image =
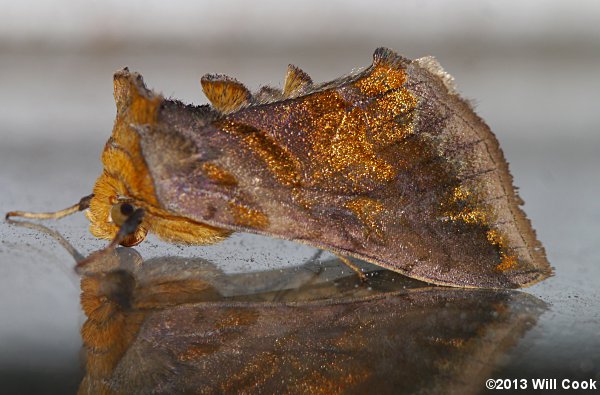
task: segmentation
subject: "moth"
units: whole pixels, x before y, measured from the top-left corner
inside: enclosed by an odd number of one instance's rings
[[[104,168],[91,194],[70,208],[54,213],[9,212],[6,217],[56,218],[85,209],[93,236],[112,240],[106,251],[120,244],[131,247],[143,241],[148,231],[169,242],[202,245],[217,243],[234,232],[249,232],[295,241],[333,252],[351,265],[348,257],[357,258],[429,283],[460,287],[515,288],[531,285],[553,274],[542,246],[523,211],[505,159],[495,136],[456,90],[452,79],[432,56],[410,61],[385,48],[376,49],[371,67],[330,82],[316,84],[300,69],[290,64],[282,89],[264,87],[254,94],[235,79],[222,75],[205,75],[200,82],[211,105],[194,106],[166,98],[148,89],[140,75],[124,69],[114,74],[114,93],[117,109],[115,126],[101,156]]]

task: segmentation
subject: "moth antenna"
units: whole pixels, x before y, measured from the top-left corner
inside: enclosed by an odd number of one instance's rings
[[[145,214],[145,210],[141,208],[138,208],[128,217],[120,228],[112,241],[104,248],[93,253],[86,258],[78,261],[75,267],[75,271],[79,274],[82,274],[82,269],[90,263],[102,258],[113,251],[127,236],[135,232],[138,227],[141,223]]]
[[[85,210],[89,208],[90,202],[94,195],[91,194],[80,199],[78,203],[71,206],[62,210],[51,212],[40,213],[21,211],[13,211],[6,213],[5,217],[6,221],[12,217],[19,217],[31,219],[59,219],[77,212]]]
[[[233,78],[219,74],[207,74],[201,78],[201,83],[204,93],[215,109],[222,113],[226,114],[231,113],[248,106],[251,102],[252,96],[249,90],[240,82]]]
[[[289,98],[296,97],[306,92],[312,85],[312,80],[310,76],[302,70],[296,66],[289,64],[288,67],[283,89],[283,93],[284,97]]]

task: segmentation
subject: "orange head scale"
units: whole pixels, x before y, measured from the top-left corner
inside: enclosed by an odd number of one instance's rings
[[[362,71],[324,84],[314,84],[307,74],[290,64],[282,90],[265,86],[253,95],[238,81],[218,74],[202,77],[202,87],[212,105],[194,106],[165,98],[147,89],[140,75],[125,69],[114,74],[117,115],[113,130],[102,155],[104,169],[94,187],[93,194],[68,209],[54,213],[10,212],[6,217],[55,218],[85,209],[93,236],[113,240],[109,247],[137,245],[150,232],[169,242],[201,245],[218,242],[237,230],[303,242],[333,252],[350,264],[349,255],[430,283],[462,287],[516,288],[530,285],[552,274],[542,247],[520,206],[504,156],[493,133],[456,92],[451,78],[432,57],[408,60],[383,47],[375,51],[372,65]]]

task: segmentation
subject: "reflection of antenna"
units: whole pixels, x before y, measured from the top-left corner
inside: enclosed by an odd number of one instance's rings
[[[118,245],[130,234],[134,232],[142,221],[144,214],[144,209],[136,209],[127,219],[120,228],[113,240],[104,248],[91,254],[87,258],[80,254],[61,234],[56,231],[39,224],[25,221],[16,221],[9,218],[15,216],[38,219],[60,218],[78,211],[85,210],[89,205],[89,201],[93,195],[90,195],[81,199],[80,203],[54,213],[31,213],[15,211],[6,214],[6,221],[11,224],[33,229],[49,235],[59,242],[70,254],[76,260],[75,271],[80,274],[83,268],[87,265],[102,258],[115,250]]]
[[[65,248],[74,259],[77,262],[83,261],[85,259],[70,242],[65,239],[60,233],[45,226],[36,223],[25,221],[18,221],[7,219],[7,222],[11,224],[35,230],[46,234],[50,236],[56,240],[61,246]]]

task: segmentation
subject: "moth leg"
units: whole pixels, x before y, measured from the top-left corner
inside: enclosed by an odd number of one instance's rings
[[[138,227],[141,223],[145,214],[145,210],[141,208],[137,208],[132,214],[130,214],[120,227],[114,239],[104,248],[95,252],[86,258],[78,262],[75,267],[76,273],[81,273],[82,268],[95,261],[102,258],[113,251],[127,236],[135,232]]]
[[[78,203],[71,206],[62,210],[57,211],[53,212],[39,213],[22,211],[13,211],[6,213],[5,218],[7,220],[12,217],[20,217],[32,219],[59,219],[66,216],[70,215],[74,213],[88,209],[90,202],[93,197],[93,193],[80,199]]]
[[[321,265],[316,266],[316,270],[312,270],[308,266],[318,260],[322,254],[324,250],[318,250],[315,254],[304,263],[301,267],[310,273],[308,279],[300,283],[298,287],[292,288],[282,289],[276,292],[274,296],[272,301],[279,302],[288,299],[288,296],[292,294],[297,293],[299,289],[304,289],[308,288],[316,282],[324,271],[323,266]]]
[[[367,277],[360,267],[352,262],[349,257],[332,252],[335,256],[336,256],[348,267],[357,274],[362,283],[367,281]]]

